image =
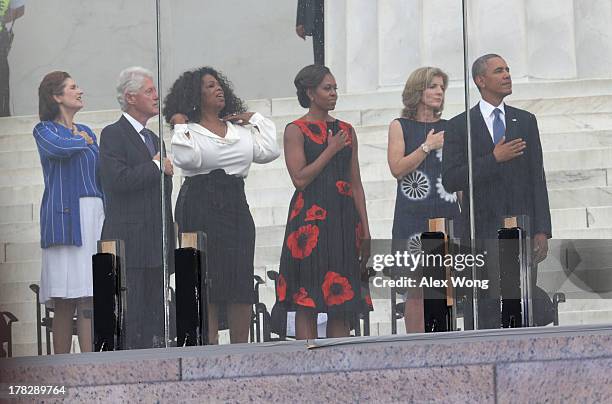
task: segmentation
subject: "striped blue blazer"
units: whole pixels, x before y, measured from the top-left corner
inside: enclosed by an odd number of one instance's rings
[[[99,150],[95,135],[88,126],[77,124],[78,131],[86,131],[95,141],[90,146],[85,139],[80,136],[74,136],[70,130],[59,124],[51,121],[44,121],[39,123],[34,127],[33,134],[37,145],[42,167],[45,187],[41,204],[40,213],[41,247],[46,248],[56,245],[82,245],[80,221],[79,198],[87,196],[104,198],[100,186],[98,172]]]

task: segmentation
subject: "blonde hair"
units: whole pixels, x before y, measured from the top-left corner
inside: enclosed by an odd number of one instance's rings
[[[448,83],[448,75],[440,69],[436,67],[430,67],[428,66],[419,68],[411,73],[406,82],[402,95],[402,100],[404,107],[402,111],[401,116],[405,118],[414,119],[417,113],[417,109],[422,97],[423,92],[429,85],[432,81],[434,77],[442,77],[444,87],[446,90]],[[437,117],[441,116],[444,105],[444,99],[439,108],[434,110],[434,115]]]

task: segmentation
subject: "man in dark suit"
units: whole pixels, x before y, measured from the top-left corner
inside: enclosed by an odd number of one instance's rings
[[[160,159],[160,140],[156,134],[145,128],[147,121],[159,113],[159,100],[151,72],[138,66],[121,71],[117,91],[117,97],[123,113],[118,121],[104,128],[100,137],[100,176],[106,200],[105,219],[102,234],[102,239],[122,239],[125,243],[125,269],[127,276],[127,305],[125,325],[126,345],[128,349],[159,347],[164,346],[164,317],[162,251],[161,169],[164,173],[165,189],[165,217],[168,258],[172,259],[174,248],[174,233],[172,224],[171,200],[173,167],[169,159]]]
[[[298,0],[296,24],[296,34],[301,38],[305,40],[306,36],[312,36],[314,57],[314,64],[324,65],[324,0]]]
[[[547,240],[551,237],[551,223],[548,198],[539,131],[535,116],[528,112],[504,104],[504,98],[512,93],[512,82],[508,65],[500,55],[488,54],[477,59],[472,66],[472,77],[481,94],[481,101],[470,110],[471,138],[475,233],[476,239],[485,242],[497,238],[497,230],[501,227],[505,216],[525,215],[529,216],[529,232],[533,241],[533,261],[536,265],[546,257],[548,248]],[[466,114],[462,113],[451,120],[445,138],[443,165],[443,185],[448,192],[463,191],[463,216],[469,224],[468,151]],[[534,312],[536,323],[548,322],[548,318],[541,318]],[[488,319],[481,315],[481,328],[487,328]],[[536,266],[532,270],[532,285],[536,280]],[[488,266],[488,277],[497,276]],[[490,309],[499,311],[499,306]],[[489,254],[489,260],[494,260],[493,256]],[[495,326],[495,320],[489,324]],[[494,288],[492,293],[499,293]]]

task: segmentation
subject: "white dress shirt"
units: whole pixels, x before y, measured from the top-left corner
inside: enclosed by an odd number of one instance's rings
[[[126,112],[123,112],[123,115],[134,128],[139,135],[146,147],[146,141],[144,137],[141,133],[141,132],[144,127],[142,124]],[[160,162],[157,160],[152,160],[156,165],[159,170],[160,166]]]
[[[255,113],[249,120],[251,127],[240,126],[227,122],[227,131],[225,137],[220,137],[197,123],[179,124],[175,125],[171,142],[172,148],[173,163],[183,170],[183,175],[188,177],[208,173],[216,169],[223,169],[228,175],[247,176],[251,163],[266,163],[272,161],[278,157],[280,153],[276,138],[276,128],[274,123],[259,113]],[[185,135],[189,133],[189,138]]]
[[[501,118],[504,124],[504,127],[507,127],[506,123],[505,114],[505,105],[503,101],[498,107],[494,106],[486,101],[481,99],[479,103],[480,110],[485,122],[492,140],[494,143],[493,127],[493,123],[495,116],[493,111],[497,108],[501,110],[500,118]]]

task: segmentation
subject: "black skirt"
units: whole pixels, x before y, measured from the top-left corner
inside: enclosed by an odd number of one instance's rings
[[[180,232],[202,231],[206,233],[208,245],[208,277],[210,284],[209,302],[214,303],[241,303],[250,304],[254,303],[254,266],[255,226],[245,195],[243,178],[226,174],[224,170],[218,169],[208,174],[203,174],[187,178],[181,188],[176,205],[175,213]]]

